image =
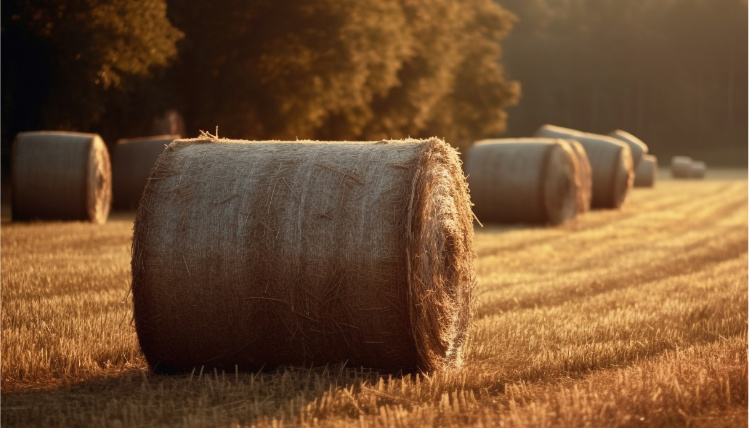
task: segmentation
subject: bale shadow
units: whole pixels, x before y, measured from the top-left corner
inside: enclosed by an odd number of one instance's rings
[[[341,365],[307,368],[286,366],[271,370],[229,373],[211,369],[199,368],[188,374],[165,375],[139,370],[131,370],[115,376],[108,376],[50,388],[5,392],[1,392],[2,406],[0,423],[3,427],[24,426],[89,426],[98,425],[113,426],[192,425],[211,426],[235,424],[248,425],[272,419],[296,420],[302,413],[323,419],[334,407],[337,416],[346,415],[356,421],[363,412],[354,397],[364,388],[374,391],[376,386],[417,376],[411,373],[387,373],[364,368],[351,368]],[[407,398],[385,394],[377,397],[378,405],[410,404]]]

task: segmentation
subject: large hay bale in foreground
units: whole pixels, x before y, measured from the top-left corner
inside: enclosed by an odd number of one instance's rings
[[[581,183],[575,154],[563,140],[530,139],[497,139],[480,141],[473,145],[468,153],[465,166],[471,197],[477,218],[483,222],[512,223],[536,223],[556,225],[575,217],[577,210],[577,194]]]
[[[287,364],[308,366],[343,362],[386,370],[431,370],[459,363],[469,320],[472,288],[475,282],[472,251],[473,221],[467,187],[457,152],[439,139],[371,143],[206,141],[177,139],[160,155],[144,192],[135,220],[132,256],[134,318],[139,341],[150,367],[157,371],[183,371],[204,365],[231,370],[269,368]]]
[[[639,165],[644,154],[648,153],[648,149],[647,145],[634,135],[622,130],[614,130],[608,134],[610,136],[629,145],[632,157],[633,169],[636,170]]]
[[[634,187],[654,187],[658,172],[657,158],[653,155],[645,154],[642,159],[638,167],[636,168],[635,173]]]
[[[693,173],[692,168],[693,161],[690,157],[686,156],[673,156],[671,162],[671,173],[673,178],[677,178],[686,179],[691,178]]]
[[[592,194],[592,173],[590,161],[582,145],[577,140],[569,139],[568,139],[562,141],[566,142],[576,157],[580,184],[577,194],[577,213],[583,213],[590,210]]]
[[[691,178],[700,179],[705,177],[706,167],[705,162],[701,161],[696,161],[696,160],[692,162],[691,169],[691,175],[690,173]]]
[[[12,186],[12,216],[14,220],[78,220],[105,223],[109,213],[111,200],[111,168],[109,155],[106,147],[99,135],[83,133],[42,131],[18,133],[13,146],[11,174]]]
[[[181,138],[177,135],[160,135],[156,136],[118,140],[113,152],[112,161],[112,173],[113,205],[114,209],[131,210],[137,208],[141,196],[150,172],[158,157],[163,151],[165,146],[175,140]]]
[[[591,208],[617,208],[621,206],[633,184],[634,174],[629,146],[611,137],[583,132],[551,125],[543,125],[536,133],[536,137],[574,139],[582,145],[589,159],[592,172],[592,189]]]

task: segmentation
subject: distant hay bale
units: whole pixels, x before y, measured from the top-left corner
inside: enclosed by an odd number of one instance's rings
[[[11,175],[12,185],[12,216],[14,220],[78,220],[105,223],[109,213],[111,200],[111,170],[110,159],[105,145],[99,135],[82,133],[42,131],[18,133],[13,146]]]
[[[140,138],[126,139],[119,139],[113,151],[112,167],[113,209],[130,210],[137,208],[142,193],[148,178],[149,173],[159,155],[163,152],[165,146],[174,140],[181,138],[177,135],[161,135]]]
[[[142,197],[135,220],[132,255],[134,319],[140,345],[152,370],[164,372],[183,371],[202,366],[255,370],[289,364],[309,366],[343,362],[385,370],[431,370],[459,364],[470,316],[472,289],[475,283],[472,246],[473,221],[467,187],[457,152],[440,139],[369,142],[258,142],[192,139],[172,142],[158,159]]]
[[[577,210],[577,197],[578,189],[581,185],[576,157],[572,150],[564,141],[540,138],[528,139],[496,139],[480,141],[473,145],[467,155],[465,168],[475,214],[481,222],[512,223],[535,223],[556,225],[575,217]]]
[[[632,155],[633,167],[636,170],[644,154],[648,153],[648,149],[647,145],[634,135],[622,130],[615,130],[608,134],[610,136],[628,144]]]
[[[184,118],[176,109],[167,109],[162,116],[153,119],[151,127],[151,133],[154,135],[178,135],[180,139],[186,135]]]
[[[636,168],[635,173],[634,187],[654,187],[658,172],[657,158],[653,155],[645,154],[642,159],[638,167]]]
[[[592,174],[592,189],[591,208],[617,208],[621,206],[633,184],[634,174],[629,146],[611,137],[583,132],[551,125],[544,125],[534,134],[538,137],[573,139],[577,141],[583,146],[590,162]]]
[[[701,161],[693,161],[691,167],[691,178],[693,178],[700,179],[705,177],[706,167],[706,166],[705,162]]]
[[[590,161],[582,145],[577,140],[571,139],[566,139],[565,141],[576,156],[579,175],[580,186],[577,193],[577,210],[578,214],[586,212],[590,210],[592,194],[592,174]]]
[[[693,161],[690,157],[684,156],[673,156],[671,162],[671,173],[673,178],[677,178],[686,179],[691,178],[693,173],[692,169],[692,165]]]

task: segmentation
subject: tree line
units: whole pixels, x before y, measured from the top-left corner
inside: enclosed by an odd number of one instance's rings
[[[516,13],[519,19],[512,33],[503,42],[505,63],[509,77],[522,82],[522,98],[518,105],[510,109],[507,136],[520,136],[532,133],[541,123],[550,123],[596,132],[607,132],[616,128],[625,129],[643,139],[657,155],[695,154],[715,163],[747,165],[747,0],[497,0],[503,7]]]
[[[184,116],[188,136],[196,136],[200,130],[213,131],[217,125],[222,137],[253,139],[371,139],[440,136],[462,149],[479,137],[503,132],[507,122],[506,108],[518,102],[519,84],[504,77],[500,43],[513,26],[514,16],[491,0],[277,0],[202,2],[188,0],[11,0],[2,2],[2,139],[4,160],[16,132],[34,129],[58,129],[100,133],[110,144],[118,138],[145,135],[153,118],[169,108],[177,108]]]
[[[184,115],[188,137],[218,126],[222,137],[256,139],[368,139],[439,136],[463,150],[475,140],[489,136],[528,136],[544,122],[595,132],[623,128],[643,138],[657,154],[705,154],[708,161],[745,164],[747,145],[747,0],[357,0],[277,0],[202,2],[185,0],[10,0],[2,2],[2,158],[6,172],[11,144],[16,132],[41,128],[100,133],[110,145],[118,138],[147,135],[153,119],[172,107]]]

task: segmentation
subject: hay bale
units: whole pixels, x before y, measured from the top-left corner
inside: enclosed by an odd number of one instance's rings
[[[465,168],[475,214],[481,222],[515,223],[536,223],[556,225],[575,217],[577,210],[577,196],[580,180],[576,158],[570,147],[560,139],[496,139],[480,141],[473,145],[468,153]]]
[[[134,319],[140,345],[152,370],[167,372],[189,370],[203,365],[231,370],[269,368],[287,364],[308,366],[343,362],[386,370],[431,370],[459,363],[470,315],[471,291],[475,282],[472,251],[473,221],[467,187],[457,152],[439,139],[368,143],[336,142],[259,142],[194,140],[175,140],[159,158],[144,191],[135,221],[132,256]]]
[[[577,141],[583,146],[590,162],[592,174],[592,189],[591,208],[617,208],[621,206],[633,184],[634,174],[629,146],[611,137],[583,132],[551,125],[544,125],[534,134],[538,137],[573,139]]]
[[[638,167],[636,168],[635,173],[634,187],[654,187],[658,172],[657,158],[653,155],[645,154],[642,159]]]
[[[693,161],[690,157],[684,156],[673,156],[671,162],[671,173],[673,178],[682,179],[686,179],[691,178],[693,173],[692,168]]]
[[[580,185],[577,192],[577,210],[578,214],[586,212],[590,210],[592,194],[592,174],[590,162],[583,146],[576,140],[571,139],[562,140],[570,147],[577,160],[577,168],[579,172],[579,177]]]
[[[120,139],[114,147],[112,161],[113,209],[130,210],[137,208],[141,196],[150,172],[158,157],[163,152],[164,147],[176,139],[181,138],[177,135],[161,135],[156,136],[128,139]]]
[[[176,109],[167,109],[162,116],[153,119],[151,127],[151,133],[154,135],[178,135],[180,138],[186,136],[185,123],[181,114]]]
[[[13,146],[11,175],[12,185],[12,216],[14,220],[79,220],[104,223],[108,217],[111,200],[111,166],[106,146],[98,134],[42,131],[18,133]]]
[[[691,167],[691,178],[700,179],[705,178],[706,166],[705,162],[701,161],[693,161]]]
[[[648,149],[647,145],[634,135],[622,130],[615,130],[608,134],[610,136],[629,145],[632,157],[633,170],[634,168],[636,170],[639,165],[644,154],[648,153]]]

